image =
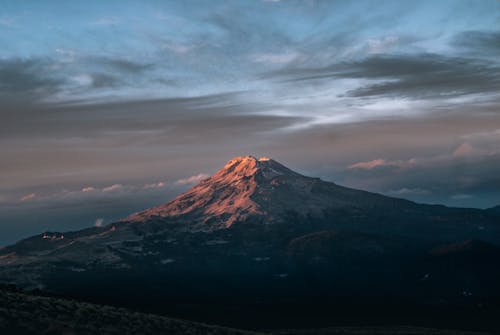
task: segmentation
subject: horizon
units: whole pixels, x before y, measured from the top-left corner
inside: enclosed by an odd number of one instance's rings
[[[64,231],[108,224],[134,212],[166,202],[221,168],[231,157],[249,155],[270,157],[299,173],[345,186],[418,202],[456,207],[488,208],[500,205],[500,75],[500,2],[496,0],[425,1],[413,2],[387,1],[382,2],[254,0],[210,3],[202,1],[168,2],[97,1],[73,2],[4,1],[0,6],[0,111],[0,154],[0,246],[43,231]]]

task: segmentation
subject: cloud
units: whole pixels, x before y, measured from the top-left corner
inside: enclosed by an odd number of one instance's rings
[[[459,145],[453,152],[452,156],[456,158],[471,158],[481,156],[486,156],[498,154],[500,153],[500,129],[494,129],[496,130],[467,134],[460,137],[466,140],[466,141]]]
[[[370,170],[379,167],[390,167],[405,168],[410,167],[415,164],[415,160],[411,159],[407,161],[393,161],[382,159],[374,159],[374,160],[362,162],[355,163],[348,166],[348,169],[359,169]]]
[[[468,143],[466,142],[462,144],[458,147],[458,148],[454,150],[452,155],[455,157],[465,157],[470,156],[475,152],[474,148]]]
[[[20,100],[26,102],[45,98],[57,92],[66,80],[54,76],[51,67],[51,63],[46,60],[40,59],[0,59],[0,95],[3,99]]]
[[[359,162],[351,165],[347,168],[351,169],[372,169],[379,166],[383,166],[387,165],[387,162],[383,159],[375,159],[375,160],[363,162]]]
[[[340,174],[343,182],[348,186],[380,192],[395,196],[407,197],[414,200],[430,203],[442,203],[450,205],[458,205],[452,201],[464,200],[463,205],[482,207],[491,206],[498,202],[498,189],[500,185],[500,179],[495,171],[500,168],[500,142],[496,135],[497,130],[465,134],[455,137],[455,143],[466,138],[466,141],[453,145],[451,150],[445,146],[437,150],[426,149],[427,153],[407,160],[390,160],[381,158],[352,164]],[[429,143],[435,145],[439,142],[436,135],[429,138]],[[411,141],[414,147],[418,142]],[[471,197],[460,196],[465,194]],[[390,138],[385,140],[390,143]],[[404,151],[399,154],[405,155]],[[487,127],[486,123],[482,126]]]
[[[61,48],[56,48],[55,50],[57,54],[58,54],[66,58],[73,60],[77,55],[78,54],[77,51],[69,49]]]
[[[418,195],[427,195],[433,192],[430,191],[425,189],[417,188],[404,188],[406,187],[396,190],[390,190],[386,193],[390,195],[399,196]]]
[[[456,194],[449,197],[453,200],[464,200],[472,198],[473,196],[469,194]]]
[[[500,63],[487,62],[472,58],[457,57],[426,53],[418,54],[376,55],[359,60],[318,67],[289,67],[268,73],[267,77],[279,79],[289,83],[300,82],[304,86],[304,82],[321,81],[340,79],[355,79],[369,81],[368,83],[348,91],[344,95],[352,97],[401,97],[413,99],[440,99],[475,94],[492,94],[500,91]]]
[[[143,188],[146,189],[162,188],[166,186],[166,185],[167,184],[162,181],[154,183],[149,183],[144,185]]]
[[[29,194],[24,196],[19,200],[24,201],[28,201],[36,198],[36,194],[35,193],[31,193]]]
[[[397,45],[399,41],[399,37],[397,36],[389,35],[391,36],[386,36],[382,38],[373,38],[368,40],[368,52],[371,54],[378,54],[385,53],[389,51],[395,46]]]
[[[291,62],[295,60],[300,57],[300,54],[296,52],[287,52],[285,53],[260,53],[251,55],[250,58],[253,62],[261,63],[274,64],[286,64]]]
[[[500,152],[500,129],[494,129],[494,130],[479,132],[471,133],[463,135],[462,137],[469,145],[474,147],[474,152],[479,152],[483,154],[496,154]]]
[[[95,57],[88,57],[84,58],[84,61],[91,64],[95,64],[99,66],[106,67],[110,69],[115,72],[126,73],[132,74],[136,75],[141,73],[155,68],[155,64],[146,62],[134,61],[119,57],[114,58],[109,56],[105,57]]]
[[[177,186],[184,186],[184,183],[168,185],[161,181],[152,183],[140,184],[114,184],[109,186],[97,187],[90,186],[74,189],[48,190],[39,189],[35,192],[30,193],[16,199],[17,198],[2,195],[2,203],[9,205],[22,205],[20,204],[40,206],[58,204],[71,204],[105,200],[108,201],[113,201],[117,199],[135,199],[140,203],[141,197],[148,198],[181,191],[184,189]],[[193,176],[192,179],[193,183],[197,176]]]
[[[79,74],[70,78],[79,86],[90,88],[107,88],[117,86],[120,81],[114,76],[103,73],[88,73],[84,74]]]
[[[106,187],[105,186],[102,190],[102,192],[112,192],[123,189],[123,185],[121,184],[113,184],[113,185]]]
[[[194,45],[188,45],[179,43],[171,42],[165,42],[163,45],[165,49],[166,49],[176,54],[181,55],[185,54],[189,52],[194,49]]]
[[[124,89],[140,85],[158,85],[158,79],[147,75],[148,71],[154,68],[154,64],[143,62],[137,62],[120,57],[100,56],[84,56],[75,50],[69,49],[55,48],[56,56],[25,58],[0,58],[0,98],[4,101],[0,101],[0,109],[6,104],[15,104],[18,109],[26,105],[41,105],[50,102],[72,101],[81,99],[92,100],[92,96],[110,96],[112,91],[102,89]]]
[[[455,35],[452,42],[453,46],[460,48],[465,52],[471,54],[475,56],[490,57],[497,57],[500,52],[500,31],[477,31],[467,31],[461,32]]]
[[[208,178],[210,176],[207,174],[202,173],[195,175],[185,178],[177,180],[176,184],[177,183],[179,185],[188,185],[195,184],[199,182],[204,179]]]

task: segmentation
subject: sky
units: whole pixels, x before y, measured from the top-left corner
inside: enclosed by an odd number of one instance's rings
[[[223,166],[234,155],[270,156],[298,172],[347,186],[423,202],[454,206],[488,208],[500,203],[500,0],[346,1],[342,0],[150,1],[34,1],[0,0],[0,245],[46,230],[70,230],[109,223],[136,211],[165,202]]]

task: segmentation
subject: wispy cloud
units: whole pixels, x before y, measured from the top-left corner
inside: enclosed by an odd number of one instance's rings
[[[123,189],[124,186],[121,184],[113,184],[113,185],[106,187],[105,186],[102,190],[102,192],[112,192]]]
[[[24,201],[28,201],[36,198],[36,194],[35,193],[32,193],[28,194],[20,198],[22,199],[19,200]]]
[[[351,169],[371,169],[375,168],[379,166],[383,166],[387,165],[387,161],[383,159],[376,159],[374,160],[368,161],[355,163],[349,166],[348,168]]]
[[[389,167],[406,168],[410,167],[416,163],[416,159],[411,159],[407,161],[400,161],[402,160],[395,161],[380,159],[381,158],[368,161],[355,163],[348,166],[348,169],[360,169],[369,170],[374,169],[380,167]]]
[[[390,195],[398,196],[402,196],[402,197],[410,195],[427,195],[431,193],[433,193],[429,190],[428,190],[420,188],[402,188],[400,189],[394,190],[390,190],[386,193]]]
[[[336,80],[344,78],[369,80],[369,83],[347,91],[345,95],[355,97],[381,97],[385,96],[402,97],[413,99],[442,99],[446,97],[456,97],[475,94],[492,94],[500,90],[500,63],[487,62],[476,59],[424,53],[425,54],[417,54],[377,55],[364,59],[318,67],[290,67],[268,73],[269,77],[283,80],[290,83],[296,82],[303,86],[307,82]]]
[[[162,188],[166,186],[166,183],[162,181],[154,183],[150,183],[146,184],[142,187],[145,189],[149,189]]]
[[[253,62],[261,63],[274,64],[286,64],[291,62],[299,58],[300,54],[296,52],[287,52],[283,53],[260,53],[251,55],[250,58]]]
[[[207,174],[202,173],[195,175],[185,178],[180,179],[175,182],[179,185],[190,185],[195,184],[199,182],[204,179],[208,178],[210,176]]]
[[[168,184],[162,181],[143,184],[114,184],[107,186],[98,187],[94,186],[87,186],[77,189],[65,189],[57,191],[33,192],[20,197],[17,201],[19,203],[36,203],[40,204],[56,202],[74,202],[96,199],[107,199],[125,197],[136,197],[147,196],[153,194],[160,194],[166,191],[170,192],[174,189],[178,191],[177,185],[182,186],[187,185],[191,182],[195,183],[197,178],[202,174],[183,179],[184,183],[173,183],[167,191]],[[4,203],[16,203],[15,199],[10,199],[6,196],[3,200]]]
[[[100,218],[96,219],[96,220],[94,224],[95,227],[102,227],[104,222],[104,219],[103,218]]]
[[[468,143],[466,142],[462,144],[459,147],[454,150],[452,155],[455,157],[466,157],[471,155],[475,152],[474,148]]]
[[[389,35],[391,36],[386,36],[382,38],[373,38],[368,40],[368,44],[369,50],[367,51],[371,54],[380,54],[385,53],[389,51],[398,44],[399,40],[399,36]]]
[[[194,49],[194,45],[188,45],[179,43],[169,42],[165,42],[163,45],[164,48],[169,51],[179,55],[183,55],[188,53]]]
[[[469,194],[454,194],[456,195],[452,195],[451,198],[453,200],[464,200],[472,198],[473,196]]]

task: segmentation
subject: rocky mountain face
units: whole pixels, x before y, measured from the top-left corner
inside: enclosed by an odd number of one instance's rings
[[[268,158],[257,158],[250,156],[233,158],[224,167],[211,177],[204,180],[196,186],[167,204],[149,209],[132,215],[124,220],[134,222],[146,222],[163,218],[178,219],[184,222],[190,229],[206,231],[231,227],[234,223],[253,222],[259,222],[263,224],[279,223],[286,221],[286,214],[293,211],[296,215],[304,216],[324,217],[324,210],[345,207],[354,206],[356,201],[356,195],[365,200],[381,201],[390,199],[365,192],[350,190],[331,183],[326,183],[317,178],[312,178],[300,175],[277,162]]]
[[[348,188],[299,174],[271,159],[248,156],[231,159],[221,170],[170,202],[132,215],[116,223],[74,232],[48,232],[28,238],[0,250],[0,281],[28,288],[40,288],[55,293],[101,302],[164,309],[173,304],[227,302],[304,304],[315,298],[327,303],[349,300],[376,302],[389,300],[428,303],[483,305],[500,297],[500,269],[499,265],[500,221],[497,215],[488,210],[452,208],[438,205],[424,205],[405,200]]]

